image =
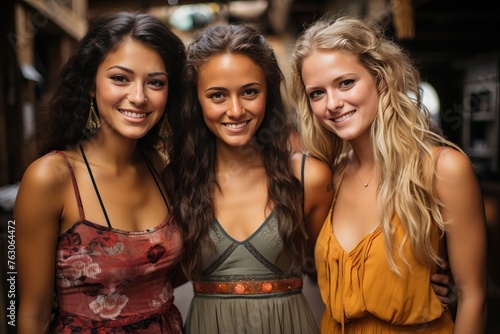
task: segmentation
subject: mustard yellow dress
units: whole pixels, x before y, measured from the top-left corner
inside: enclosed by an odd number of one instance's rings
[[[331,209],[319,235],[315,249],[315,260],[318,273],[318,283],[323,301],[326,306],[320,325],[321,333],[390,333],[453,333],[454,324],[447,307],[440,302],[433,291],[430,282],[431,272],[435,272],[437,268],[430,268],[418,262],[411,253],[408,243],[404,250],[404,255],[410,266],[404,264],[398,254],[394,253],[394,258],[401,272],[401,277],[391,271],[387,260],[383,234],[380,226],[364,237],[352,251],[346,253],[337,241],[333,232],[331,219],[337,194],[336,193]],[[392,222],[396,229],[397,241],[401,240],[403,231],[398,219],[394,218]],[[438,243],[438,231],[432,245],[437,249]],[[340,187],[340,182],[336,192]]]

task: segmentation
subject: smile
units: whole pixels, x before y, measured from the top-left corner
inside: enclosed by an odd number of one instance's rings
[[[237,124],[232,124],[224,123],[223,125],[231,129],[238,129],[242,128],[248,124],[248,121],[245,122]]]
[[[338,118],[333,118],[334,122],[340,122],[345,120],[351,117],[355,112],[356,111],[352,111],[352,112],[346,114]]]
[[[122,114],[128,117],[137,118],[142,118],[146,116],[146,113],[139,113],[124,111],[120,111]]]

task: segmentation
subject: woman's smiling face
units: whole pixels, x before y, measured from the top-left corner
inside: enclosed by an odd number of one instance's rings
[[[168,91],[168,83],[167,70],[161,57],[157,52],[132,39],[125,39],[116,50],[110,52],[98,67],[96,77],[95,98],[101,120],[117,133],[127,138],[138,139],[142,137],[161,119],[166,107]]]
[[[265,114],[267,91],[266,78],[261,68],[246,55],[223,53],[213,57],[199,68],[197,92],[206,125],[214,134],[219,142],[232,147],[240,147],[248,144],[263,121]]]
[[[302,77],[311,108],[315,116],[325,128],[334,133],[344,140],[353,140],[361,136],[367,136],[378,109],[379,96],[377,91],[376,80],[360,62],[357,55],[342,51],[329,51],[317,50],[303,60]]]

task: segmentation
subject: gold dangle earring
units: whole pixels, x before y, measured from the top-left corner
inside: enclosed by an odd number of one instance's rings
[[[88,120],[87,118],[86,128],[91,134],[95,134],[97,131],[101,126],[101,124],[98,116],[95,110],[93,103],[93,99],[91,97],[90,104],[90,110]]]
[[[167,117],[166,114],[165,114],[161,125],[159,134],[162,139],[167,139],[172,136],[172,129],[169,122]]]

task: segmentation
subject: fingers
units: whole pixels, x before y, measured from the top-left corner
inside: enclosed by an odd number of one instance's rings
[[[440,301],[447,304],[448,302],[449,304],[449,295],[450,291],[448,287],[449,286],[444,285],[431,283],[433,289],[436,295]]]
[[[436,274],[431,274],[431,284],[434,291],[437,297],[441,303],[447,304],[451,304],[456,303],[457,299],[457,295],[455,286],[454,286],[450,268],[448,262],[444,262],[438,270]]]
[[[457,293],[456,288],[451,281],[450,277],[442,274],[432,274],[431,277],[431,285],[437,297],[441,302],[445,304],[454,304],[457,300]]]
[[[438,270],[439,273],[445,273],[449,271],[450,270],[449,263],[447,262],[443,262],[440,266],[440,268]]]
[[[448,286],[450,283],[450,277],[446,275],[442,274],[432,274],[431,277],[431,283]],[[448,288],[446,287],[445,287],[446,289]],[[449,291],[446,292],[449,293]]]
[[[449,306],[450,302],[450,298],[441,296],[440,295],[436,295],[439,301],[443,304],[448,304]]]

